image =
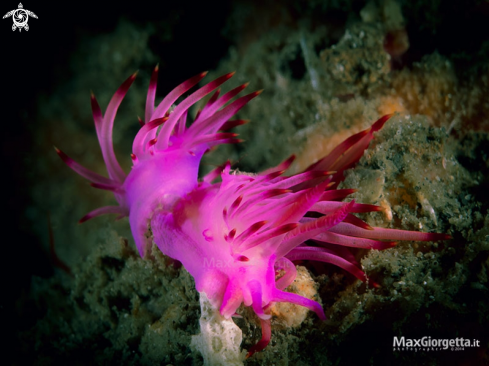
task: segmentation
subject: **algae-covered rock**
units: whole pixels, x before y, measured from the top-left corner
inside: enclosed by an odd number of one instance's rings
[[[237,70],[233,86],[250,81],[249,89],[266,89],[239,114],[251,122],[236,129],[245,143],[222,147],[207,154],[203,173],[230,158],[241,171],[258,172],[296,155],[290,174],[299,172],[328,153],[345,138],[370,126],[380,115],[394,113],[355,167],[347,172],[340,188],[356,188],[353,200],[382,206],[382,211],[360,216],[372,226],[451,234],[453,239],[435,243],[399,242],[395,247],[382,251],[358,251],[354,253],[370,280],[366,285],[335,266],[302,263],[301,278],[291,288],[322,302],[328,321],[322,322],[313,314],[277,306],[272,319],[272,340],[267,348],[244,361],[244,365],[475,364],[488,363],[489,282],[489,139],[488,135],[489,117],[489,43],[474,30],[466,49],[449,37],[437,47],[430,45],[452,29],[456,17],[468,25],[484,4],[471,1],[442,12],[423,1],[344,1],[285,1],[279,5],[241,1],[231,4],[225,30],[232,46],[207,79]],[[41,97],[36,115],[44,128],[33,134],[38,160],[27,160],[30,179],[35,182],[30,194],[33,202],[25,216],[48,254],[50,243],[60,259],[70,267],[72,276],[57,268],[52,278],[33,277],[31,286],[17,302],[15,319],[24,320],[17,334],[20,364],[45,364],[203,365],[203,358],[191,348],[191,337],[199,333],[199,297],[190,274],[155,248],[147,259],[137,256],[126,219],[97,218],[79,227],[72,224],[89,210],[113,202],[110,196],[92,192],[85,182],[62,165],[50,148],[53,142],[69,151],[81,163],[104,175],[90,115],[89,89],[93,89],[103,107],[120,83],[139,67],[141,71],[116,120],[116,151],[129,170],[130,141],[138,127],[137,116],[142,114],[150,71],[156,62],[180,55],[157,53],[176,33],[155,21],[147,25],[124,20],[110,33],[83,39],[73,57],[70,81],[60,81],[48,97]],[[393,351],[393,337],[454,339],[460,337],[481,340],[481,347],[457,351]],[[262,336],[256,317],[239,308],[242,318],[233,320],[243,332],[242,348],[249,349]],[[401,29],[409,38],[401,55],[394,55],[386,44],[389,33]],[[45,211],[51,216],[52,241],[46,236]],[[182,81],[191,76],[179,71]]]
[[[161,362],[183,364],[192,358],[189,347],[191,334],[198,332],[198,298],[192,277],[186,272],[176,269],[169,258],[163,256],[159,250],[154,248],[150,258],[142,259],[126,240],[113,232],[106,235],[105,242],[89,255],[84,262],[73,269],[73,276],[52,279],[49,283],[35,278],[33,285],[32,301],[42,304],[43,316],[34,328],[22,335],[23,339],[39,339],[44,341],[26,347],[26,351],[33,351],[28,347],[34,347],[38,363],[59,364],[67,362],[77,353],[76,364],[96,363],[101,364],[152,364]]]

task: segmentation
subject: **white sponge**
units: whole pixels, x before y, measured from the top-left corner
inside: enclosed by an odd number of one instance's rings
[[[204,292],[200,292],[200,298],[201,312],[200,325],[201,333],[197,335],[192,336],[191,348],[198,351],[202,354],[204,361],[204,365],[215,366],[242,366],[247,351],[240,352],[240,346],[242,339],[242,330],[230,319],[226,319],[222,317],[218,310],[213,307]]]

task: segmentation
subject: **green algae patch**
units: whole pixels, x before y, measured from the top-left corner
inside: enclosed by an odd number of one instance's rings
[[[199,308],[198,297],[192,277],[184,270],[174,268],[173,261],[163,256],[159,250],[154,248],[150,257],[143,260],[126,241],[114,232],[107,234],[105,242],[89,255],[84,262],[73,269],[73,278],[67,276],[46,281],[34,279],[32,301],[44,304],[45,314],[32,329],[21,335],[25,339],[44,339],[41,343],[32,343],[25,351],[37,353],[38,361],[47,364],[73,363],[71,359],[76,353],[79,364],[95,363],[150,364],[165,362],[183,364],[193,358],[189,347],[191,334],[198,332],[198,318]]]

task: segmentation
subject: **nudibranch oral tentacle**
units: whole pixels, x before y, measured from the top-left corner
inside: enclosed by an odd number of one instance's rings
[[[229,161],[199,180],[198,171],[202,156],[211,147],[222,144],[240,142],[234,133],[223,132],[248,121],[229,119],[262,91],[254,92],[233,100],[248,84],[241,85],[221,96],[219,87],[235,73],[226,74],[199,88],[170,111],[176,100],[202,80],[206,73],[199,74],[177,86],[155,107],[158,66],[153,71],[147,96],[144,122],[134,140],[132,150],[133,169],[126,176],[115,157],[112,141],[112,130],[117,109],[137,74],[130,76],[117,91],[103,114],[93,94],[91,100],[95,126],[109,178],[104,177],[78,164],[57,148],[56,152],[67,165],[97,188],[112,191],[120,206],[106,206],[88,213],[81,222],[103,214],[116,213],[121,217],[127,215],[139,254],[143,257],[153,241],[165,255],[181,262],[195,280],[197,290],[205,293],[213,306],[226,318],[234,316],[241,305],[250,306],[259,318],[262,328],[262,339],[249,350],[248,356],[267,347],[271,337],[270,306],[276,302],[289,302],[303,306],[315,312],[321,320],[326,318],[319,302],[283,290],[294,281],[297,272],[292,261],[307,260],[332,263],[363,281],[368,279],[348,248],[383,249],[392,248],[398,240],[432,241],[449,239],[449,235],[372,227],[353,213],[380,211],[379,206],[341,201],[353,193],[354,189],[335,189],[343,179],[343,172],[357,162],[373,138],[374,133],[382,128],[391,115],[383,116],[369,128],[346,139],[328,155],[300,173],[292,176],[282,176],[294,159],[294,155],[277,166],[254,175],[232,171]],[[190,126],[185,126],[189,108],[214,90],[212,95]]]

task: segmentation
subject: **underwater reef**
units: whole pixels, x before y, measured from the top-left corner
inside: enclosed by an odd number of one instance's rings
[[[33,247],[50,270],[36,271],[14,302],[16,364],[55,365],[60,364],[203,365],[203,358],[192,345],[192,337],[200,332],[200,304],[193,277],[178,263],[162,254],[154,245],[144,259],[137,253],[127,219],[115,221],[113,217],[99,217],[77,226],[76,221],[98,206],[114,204],[111,195],[93,189],[63,165],[51,147],[54,143],[93,171],[105,175],[90,110],[90,89],[104,108],[122,80],[139,68],[139,75],[120,108],[115,122],[114,147],[124,170],[129,172],[131,140],[138,130],[137,115],[143,116],[146,91],[154,65],[160,63],[158,100],[179,83],[208,68],[207,81],[236,70],[227,90],[247,82],[264,92],[236,115],[251,121],[235,130],[244,143],[221,146],[203,157],[201,177],[228,159],[242,172],[257,172],[275,166],[292,154],[297,156],[287,174],[297,174],[327,154],[344,139],[365,129],[382,115],[395,113],[373,139],[360,161],[345,173],[345,179],[338,188],[357,189],[351,198],[358,202],[379,205],[383,211],[357,215],[372,226],[449,234],[453,239],[439,242],[403,242],[387,250],[357,251],[356,257],[365,273],[378,287],[370,286],[336,266],[305,261],[296,262],[298,275],[288,291],[319,299],[328,320],[323,321],[305,308],[281,302],[272,311],[272,336],[269,346],[242,362],[246,365],[489,364],[489,199],[489,37],[483,24],[487,24],[487,2],[444,2],[444,12],[427,1],[312,1],[258,2],[242,0],[223,5],[219,16],[198,6],[192,12],[174,4],[163,20],[146,21],[143,14],[115,18],[103,29],[80,32],[57,83],[37,97],[33,114],[38,126],[29,138],[35,155],[23,162],[30,189],[23,218],[38,241],[25,244],[25,248]],[[454,351],[446,350],[394,351],[392,337],[452,339],[460,337],[480,340],[480,347]],[[253,311],[241,306],[234,321],[242,332],[241,349],[248,350],[261,339],[260,323]],[[213,29],[204,37],[199,34],[194,43],[220,44],[211,61],[199,62],[215,47],[192,49],[193,43],[181,50],[174,45],[185,39],[182,23],[192,38],[204,23]],[[456,19],[462,24],[454,35],[451,25]],[[192,62],[179,60],[193,54]]]

